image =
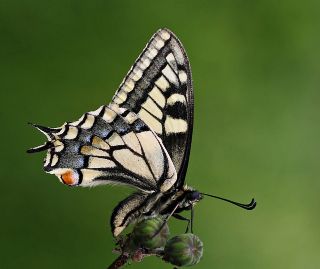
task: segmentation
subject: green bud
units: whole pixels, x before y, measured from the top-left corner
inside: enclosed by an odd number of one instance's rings
[[[165,246],[164,251],[164,255],[163,259],[168,262],[174,265],[179,266],[191,266],[197,264],[200,260],[202,256],[203,252],[203,244],[201,240],[196,235],[189,233],[185,233],[187,234],[182,234],[174,237],[169,240]]]
[[[132,235],[132,239],[136,246],[141,247],[152,249],[163,247],[168,239],[169,235],[169,228],[167,224],[165,224],[163,228],[159,231],[164,222],[164,219],[160,217],[157,217],[153,218],[145,219],[136,224],[133,230]],[[160,232],[157,235],[155,235],[158,231]]]

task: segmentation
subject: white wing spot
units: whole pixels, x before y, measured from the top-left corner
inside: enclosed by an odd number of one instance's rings
[[[146,131],[137,134],[138,138],[140,142],[148,162],[157,180],[162,176],[164,169],[164,157],[162,151],[161,146],[155,135],[155,134],[150,131]]]
[[[95,117],[93,115],[87,114],[87,117],[85,121],[81,126],[81,128],[86,129],[90,129],[93,125],[95,121]]]
[[[153,47],[149,47],[146,52],[145,55],[151,60],[157,55],[158,51]]]
[[[118,135],[120,134],[114,133],[113,133],[111,137],[108,139],[107,140],[107,141],[110,145],[111,146],[124,145],[124,143],[120,136]]]
[[[127,146],[137,153],[141,155],[142,153],[141,149],[140,144],[136,135],[134,132],[131,132],[123,136],[122,137],[123,141],[125,142]]]
[[[116,164],[112,161],[104,158],[90,157],[89,160],[88,168],[111,168],[116,166]]]
[[[121,90],[117,92],[117,97],[123,100],[124,101],[126,101],[127,97],[127,93],[123,90]]]
[[[182,102],[180,103],[186,104],[186,100],[184,95],[178,94],[174,93],[176,94],[172,94],[167,100],[167,104],[169,105],[173,105],[177,102]]]
[[[159,106],[163,108],[165,105],[165,98],[161,92],[156,85],[149,93],[149,97],[150,95],[151,97]]]
[[[165,123],[165,129],[167,134],[172,133],[183,133],[187,131],[188,127],[188,125],[186,121],[182,119],[176,119],[169,116],[167,116]]]
[[[131,152],[129,149],[120,149],[122,150],[117,150],[113,152],[113,157],[125,168],[131,171],[136,174],[140,175],[145,178],[148,179],[153,179],[153,177],[147,165],[144,160],[140,157]]]
[[[166,77],[169,81],[178,87],[179,86],[179,82],[177,77],[176,75],[170,66],[171,65],[166,65],[166,66],[162,71],[162,72]]]
[[[125,118],[124,118],[127,123],[131,124],[135,121],[136,121],[138,117],[137,116],[135,113],[131,112],[129,112]]]
[[[154,40],[154,45],[158,50],[162,48],[164,45],[164,41],[160,38],[162,37],[156,36]]]
[[[105,110],[104,114],[102,118],[108,123],[114,122],[113,121],[116,116],[116,113],[112,110],[106,107]]]
[[[59,140],[55,140],[53,144],[54,144],[54,148],[55,152],[61,152],[63,150],[64,146],[64,144]]]
[[[135,67],[132,71],[130,75],[131,78],[135,81],[137,81],[142,77],[143,73],[141,69],[137,67]]]
[[[178,73],[178,69],[176,60],[175,59],[173,54],[171,53],[167,55],[166,59],[173,70],[177,73]]]
[[[170,86],[169,82],[168,82],[164,76],[161,76],[155,83],[164,93]]]
[[[168,40],[170,38],[170,34],[165,30],[162,30],[160,33],[161,38],[165,40]]]
[[[49,165],[51,157],[51,153],[48,151],[46,155],[44,166],[45,166]]]
[[[142,56],[140,65],[145,69],[150,65],[151,61],[147,58],[145,57],[143,57]]]
[[[121,89],[122,89],[127,92],[131,92],[134,88],[134,84],[135,85],[133,80],[129,79],[127,79]]]
[[[139,116],[152,130],[158,134],[162,134],[162,126],[160,122],[157,119],[144,109],[143,108],[138,112]]]
[[[151,98],[147,98],[147,99],[142,105],[142,107],[146,109],[149,112],[155,116],[159,119],[162,119],[163,115],[161,111],[156,104]]]
[[[187,81],[187,76],[186,72],[181,70],[180,72],[179,70],[179,79],[182,84],[185,84]]]
[[[54,154],[52,159],[51,164],[52,167],[56,165],[58,161],[59,160],[58,155]]]
[[[73,126],[69,126],[68,132],[67,133],[64,137],[64,139],[75,139],[77,137],[78,133],[78,128],[77,128]]]

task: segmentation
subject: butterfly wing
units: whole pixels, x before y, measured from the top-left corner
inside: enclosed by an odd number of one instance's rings
[[[181,43],[175,35],[170,31],[166,29],[161,29],[153,36],[121,84],[113,99],[114,103],[135,113],[160,137],[172,160],[178,175],[176,186],[180,186],[184,183],[189,157],[191,144],[193,124],[193,92],[190,65],[185,51]]]
[[[114,104],[107,106],[102,106],[95,111],[86,113],[77,121],[65,124],[59,128],[51,129],[47,128],[46,132],[52,147],[48,150],[44,166],[46,172],[57,175],[62,182],[69,185],[86,186],[92,186],[102,184],[123,184],[135,187],[146,193],[157,192],[163,192],[171,188],[175,182],[177,177],[174,166],[166,150],[161,141],[153,131],[135,114]]]

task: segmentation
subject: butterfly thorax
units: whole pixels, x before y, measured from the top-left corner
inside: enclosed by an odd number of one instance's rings
[[[200,193],[196,190],[190,187],[185,185],[179,190],[174,189],[170,191],[169,191],[160,198],[158,202],[159,206],[158,212],[162,215],[168,215],[172,212],[174,211],[177,213],[187,210],[190,210],[196,203],[202,199],[202,197]]]

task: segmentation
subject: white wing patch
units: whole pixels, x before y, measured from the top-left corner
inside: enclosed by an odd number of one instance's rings
[[[173,70],[177,73],[178,73],[178,68],[177,63],[173,54],[171,52],[166,58],[167,61]]]
[[[166,66],[162,71],[163,75],[165,75],[168,80],[177,87],[179,86],[179,82],[177,76],[174,72],[170,66],[171,65],[166,65]]]
[[[164,108],[166,103],[165,98],[164,96],[158,88],[157,86],[153,86],[155,87],[150,91],[149,96],[162,108]]]
[[[174,93],[176,94],[172,94],[167,100],[167,104],[169,105],[173,105],[177,102],[181,102],[182,104],[186,105],[186,99],[184,95],[178,94]]]
[[[179,71],[179,79],[182,84],[186,84],[187,82],[187,74],[183,71]]]
[[[158,134],[162,134],[162,126],[160,122],[152,115],[147,111],[145,109],[141,109],[139,113],[139,117],[143,119],[146,124],[154,131]]]
[[[169,82],[168,82],[164,76],[161,76],[155,83],[164,93],[170,86]]]
[[[186,121],[181,119],[177,119],[167,116],[166,120],[165,121],[165,127],[166,133],[182,133],[187,131],[188,125]]]
[[[64,145],[61,141],[57,140],[52,144],[54,144],[55,152],[60,152],[64,149]]]
[[[55,166],[57,163],[59,159],[57,155],[55,153],[52,158],[51,165],[51,166]]]
[[[108,108],[105,108],[105,111],[102,117],[104,121],[105,120],[108,123],[114,122],[113,121],[116,116],[116,113],[112,110]]]
[[[140,157],[132,153],[130,150],[126,149],[122,149],[120,150],[116,150],[113,154],[114,158],[125,168],[129,170],[138,175],[140,175],[145,178],[151,180],[149,179],[153,179],[153,177],[145,161]]]
[[[142,146],[144,150],[146,158],[156,178],[160,178],[162,174],[164,169],[163,165],[164,161],[164,157],[162,152],[161,147],[155,136],[151,131],[147,131],[147,132],[138,133],[137,135]]]
[[[141,155],[142,153],[140,144],[138,139],[136,135],[132,132],[130,132],[122,137],[123,140],[129,148],[130,148],[135,152]]]
[[[78,130],[77,128],[73,126],[69,126],[68,132],[67,133],[64,138],[67,139],[74,139],[76,138],[78,134]]]
[[[89,161],[88,168],[98,168],[96,169],[103,168],[107,168],[116,167],[116,164],[112,161],[108,159],[105,158],[91,157],[90,156]]]
[[[120,136],[118,135],[120,134],[114,133],[113,133],[111,137],[108,139],[107,140],[108,144],[111,146],[124,145],[124,143]]]
[[[162,119],[163,116],[162,111],[161,111],[153,100],[149,98],[147,98],[147,99],[142,105],[142,107],[146,109],[146,110],[150,112],[159,119]]]
[[[81,185],[84,186],[89,186],[93,185],[92,182],[96,179],[104,176],[104,173],[102,171],[89,169],[81,169],[81,172],[83,176],[83,180]]]

